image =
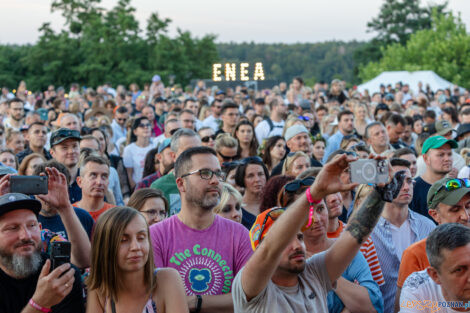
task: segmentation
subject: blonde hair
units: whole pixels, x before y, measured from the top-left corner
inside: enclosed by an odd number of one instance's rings
[[[281,175],[290,175],[289,173],[291,169],[291,167],[295,160],[299,158],[300,157],[304,157],[308,160],[310,160],[310,159],[306,153],[301,151],[298,151],[293,154],[294,155],[288,156],[287,156],[283,164],[282,171]]]
[[[130,207],[118,206],[106,211],[100,216],[96,222],[92,240],[91,263],[90,274],[86,280],[87,285],[89,290],[96,290],[105,297],[109,297],[115,301],[119,292],[124,289],[124,285],[122,272],[118,264],[118,257],[119,249],[124,232],[129,223],[135,218],[139,216],[145,221],[145,219],[140,212]],[[154,289],[156,285],[156,278],[154,274],[154,263],[151,243],[148,226],[146,228],[149,247],[148,259],[144,266],[143,284],[147,287],[148,292]]]
[[[465,163],[466,165],[470,165],[470,158],[469,154],[470,152],[470,148],[462,148],[461,152],[460,150],[460,155],[462,156],[465,161]]]
[[[216,138],[214,147],[215,151],[220,151],[220,150],[222,147],[226,147],[231,148],[238,147],[238,141],[228,133],[220,133]]]
[[[222,183],[222,193],[221,198],[219,204],[215,207],[214,207],[213,211],[215,214],[219,214],[227,203],[229,201],[230,197],[234,197],[235,198],[237,202],[241,204],[243,200],[243,198],[239,191],[236,189],[231,185],[227,183]]]

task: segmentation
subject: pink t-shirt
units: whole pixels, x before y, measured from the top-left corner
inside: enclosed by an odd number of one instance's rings
[[[190,228],[180,221],[178,217],[175,215],[150,227],[150,234],[153,248],[155,267],[174,267],[179,273],[183,281],[187,295],[218,295],[230,293],[233,280],[238,271],[243,267],[253,252],[251,246],[248,231],[240,224],[216,215],[213,224],[205,230],[197,230]]]

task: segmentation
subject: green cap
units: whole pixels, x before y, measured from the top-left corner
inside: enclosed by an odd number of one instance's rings
[[[441,203],[452,206],[457,204],[466,194],[470,192],[470,188],[463,187],[450,191],[445,188],[446,183],[454,178],[446,177],[440,180],[439,180],[432,185],[429,190],[427,195],[427,199],[428,209],[435,209],[438,204]]]
[[[458,143],[456,141],[449,139],[444,138],[446,137],[440,136],[432,136],[427,139],[423,144],[422,150],[422,154],[428,153],[427,152],[431,149],[435,149],[439,148],[448,143],[451,147],[452,148],[454,149],[458,147]]]

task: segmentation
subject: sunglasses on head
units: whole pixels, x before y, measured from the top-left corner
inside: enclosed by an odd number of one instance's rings
[[[455,178],[457,179],[452,179],[446,182],[446,184],[441,186],[434,194],[429,201],[428,204],[429,205],[432,203],[434,198],[441,189],[444,188],[448,191],[453,191],[457,190],[461,188],[470,188],[470,179],[463,179]]]
[[[311,186],[315,180],[316,179],[312,176],[310,176],[305,178],[300,180],[300,179],[295,180],[285,185],[284,189],[288,192],[295,192],[299,190],[303,185],[303,187],[307,186]]]
[[[310,117],[306,116],[300,116],[297,118],[303,121],[310,121]]]
[[[212,138],[213,142],[216,138],[216,135],[215,134],[210,136],[205,136],[201,138],[201,141],[205,143],[211,142],[210,141]]]
[[[242,163],[239,161],[233,161],[229,162],[223,162],[222,164],[222,168],[233,168],[238,166]]]
[[[263,163],[262,159],[258,156],[253,156],[245,158],[240,161],[241,164],[256,163]]]

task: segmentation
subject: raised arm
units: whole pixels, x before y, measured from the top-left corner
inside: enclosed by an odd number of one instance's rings
[[[270,229],[263,241],[246,264],[243,270],[241,279],[242,287],[248,301],[255,297],[265,288],[275,271],[279,263],[283,251],[289,245],[306,222],[309,210],[309,204],[305,195],[303,195],[289,207],[273,225]],[[329,194],[341,191],[345,191],[353,189],[357,184],[342,184],[339,179],[340,174],[348,167],[348,164],[357,159],[350,156],[344,155],[338,155],[330,162],[324,166],[311,188],[311,194],[314,199],[321,199]]]
[[[48,195],[38,195],[36,196],[45,202],[48,202],[51,207],[56,208],[64,225],[68,238],[71,243],[71,263],[80,268],[85,268],[90,266],[90,260],[91,246],[90,241],[86,232],[76,214],[69,200],[67,182],[64,174],[60,173],[56,168],[46,168],[46,172],[48,176]]]

